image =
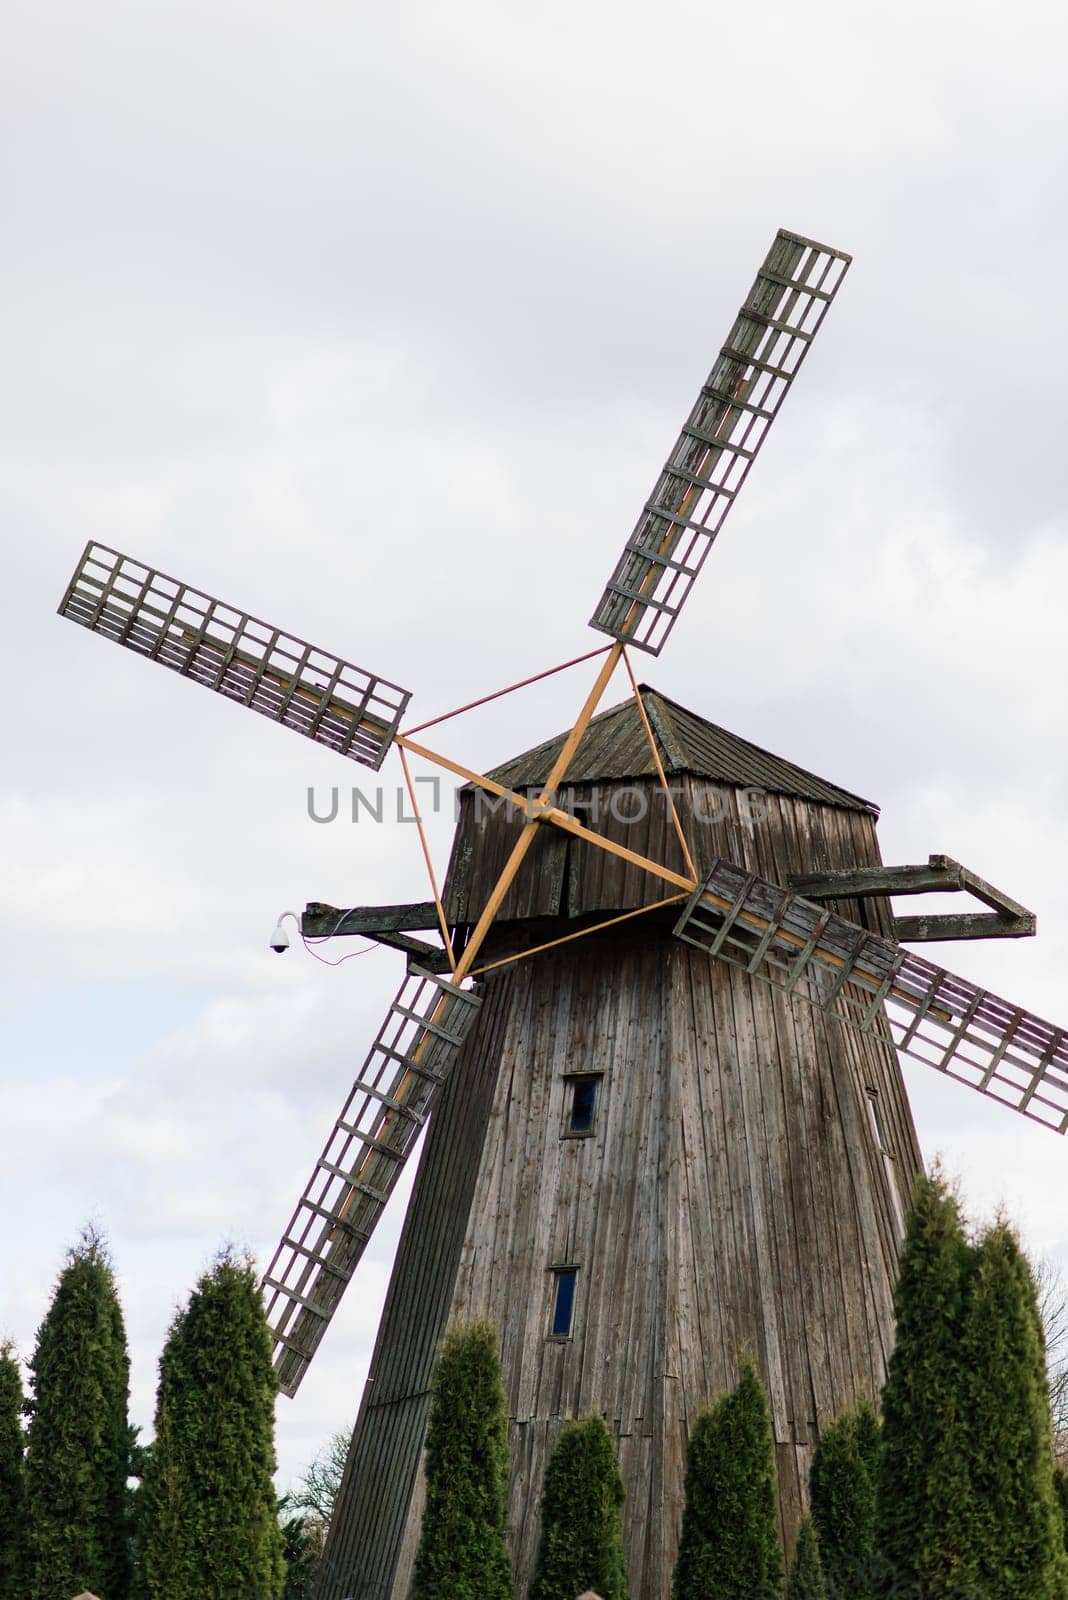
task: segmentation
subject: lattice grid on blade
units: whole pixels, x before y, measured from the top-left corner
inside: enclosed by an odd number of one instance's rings
[[[590,622],[593,628],[658,655],[852,259],[840,251],[780,230],[633,532]]]
[[[275,1365],[282,1392],[294,1395],[458,1052],[475,1021],[481,1002],[475,994],[454,987],[447,980],[413,968],[402,984],[319,1159],[264,1278],[268,1322],[275,1340]]]
[[[1060,1133],[1068,1132],[1068,1038],[1065,1031],[808,900],[718,860],[695,892],[675,928],[676,936],[797,996],[854,1029],[887,1035],[899,1050]]]
[[[359,763],[378,769],[384,759],[411,695],[407,691],[109,548],[89,542],[59,608],[60,614]]]

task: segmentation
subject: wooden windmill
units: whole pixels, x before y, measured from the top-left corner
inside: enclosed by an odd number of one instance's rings
[[[920,867],[883,867],[870,803],[736,737],[635,681],[629,648],[658,655],[849,265],[842,252],[779,232],[596,608],[591,626],[610,637],[573,728],[485,777],[439,754],[401,727],[407,692],[98,544],[87,547],[61,605],[62,614],[374,769],[391,748],[435,762],[466,782],[447,881],[424,905],[306,910],[306,935],[368,934],[407,953],[408,972],[334,1126],[264,1280],[282,1390],[295,1393],[421,1129],[430,1123],[323,1565],[319,1600],[402,1600],[408,1591],[420,1510],[419,1465],[434,1349],[450,1317],[488,1312],[498,1323],[511,1422],[510,1527],[518,1596],[526,1597],[536,1548],[538,1496],[548,1454],[564,1417],[601,1412],[616,1435],[627,1494],[627,1554],[633,1595],[664,1600],[677,1543],[687,1426],[708,1398],[733,1380],[742,1347],[753,1349],[770,1390],[785,1538],[793,1537],[814,1442],[838,1409],[880,1388],[892,1334],[892,1290],[905,1204],[921,1160],[898,1065],[901,1050],[1063,1134],[1068,1124],[1068,1044],[1063,1031],[914,955],[907,942],[1033,933],[1031,914],[945,856]],[[889,896],[943,889],[969,890],[988,908],[979,915],[894,918]],[[632,697],[597,714],[618,665],[629,674]]]

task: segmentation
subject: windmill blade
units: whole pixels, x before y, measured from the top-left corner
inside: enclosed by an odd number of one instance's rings
[[[264,1277],[268,1322],[275,1340],[275,1366],[281,1391],[294,1396],[454,1061],[478,1014],[480,998],[416,967],[403,982],[348,1097]]]
[[[903,1052],[1003,1103],[1061,1134],[1068,1130],[1068,1040],[1064,1030],[800,896],[721,860],[715,862],[687,905],[675,929],[676,936],[804,1000],[855,1030],[887,1036]]]
[[[852,260],[849,255],[780,229],[638,521],[590,622],[593,628],[658,655]]]
[[[385,756],[411,696],[407,691],[107,547],[89,541],[58,610],[60,614],[351,759],[378,770]]]

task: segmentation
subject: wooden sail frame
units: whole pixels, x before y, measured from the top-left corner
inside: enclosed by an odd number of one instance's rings
[[[895,1048],[1063,1136],[1068,1130],[1068,1031],[785,888],[722,860],[714,862],[694,892],[675,928],[677,937],[804,1001],[854,1030],[888,1035]]]
[[[58,607],[60,615],[346,757],[376,770],[381,766],[410,699],[410,692],[337,656],[114,549],[89,540]]]
[[[848,254],[780,228],[706,382],[702,388],[591,618],[590,626],[652,654],[659,655],[853,259]]]

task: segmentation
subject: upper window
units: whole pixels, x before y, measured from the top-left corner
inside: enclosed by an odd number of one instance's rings
[[[567,1091],[565,1105],[565,1133],[576,1136],[591,1135],[594,1131],[601,1079],[599,1074],[571,1075],[567,1080]]]
[[[870,1119],[877,1146],[883,1154],[891,1154],[885,1131],[881,1110],[879,1104],[877,1091],[869,1088],[866,1092]]]
[[[875,1142],[882,1156],[892,1206],[899,1237],[905,1232],[905,1219],[897,1182],[897,1175],[893,1153],[890,1147],[877,1091],[868,1086],[866,1093],[870,1121]]]

